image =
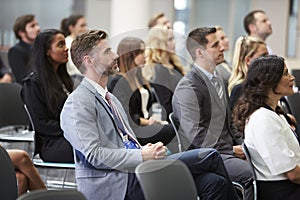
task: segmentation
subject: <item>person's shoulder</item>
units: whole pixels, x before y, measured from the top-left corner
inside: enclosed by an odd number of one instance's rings
[[[232,92],[231,93],[232,95],[237,93],[241,93],[243,88],[243,85],[245,84],[241,83],[236,85],[232,88]]]
[[[256,118],[256,119],[260,121],[261,120],[271,117],[273,118],[273,117],[277,115],[275,112],[264,107],[260,107],[260,108],[253,112],[251,116]]]
[[[109,77],[109,80],[107,86],[109,92],[110,90],[111,94],[112,92],[116,86],[117,84],[123,76],[120,74],[116,74],[114,75]]]
[[[30,51],[28,47],[27,48],[28,44],[27,46],[24,42],[20,42],[10,48],[8,52],[9,56],[11,54],[22,53],[20,54],[25,54],[29,52]]]

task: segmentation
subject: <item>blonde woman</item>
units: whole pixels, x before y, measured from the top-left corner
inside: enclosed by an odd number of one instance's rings
[[[242,93],[242,84],[246,77],[247,71],[248,73],[248,68],[252,60],[259,57],[263,56],[268,55],[268,51],[265,42],[257,38],[256,38],[249,36],[242,36],[237,39],[235,46],[232,65],[233,71],[229,81],[228,89],[230,97],[230,104],[231,108],[233,108],[235,103]]]
[[[175,53],[175,43],[174,38],[173,31],[163,26],[156,26],[150,30],[146,42],[146,65],[143,67],[142,72],[145,79],[151,83],[151,87],[153,88],[157,99],[164,109],[163,120],[166,120],[167,116],[172,112],[172,106],[171,104],[173,93],[177,84],[184,74],[183,68],[184,68],[180,61],[179,57]]]

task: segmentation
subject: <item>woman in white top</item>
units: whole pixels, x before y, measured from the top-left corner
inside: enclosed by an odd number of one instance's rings
[[[282,96],[293,95],[293,85],[294,77],[288,71],[283,58],[275,56],[266,56],[254,60],[250,65],[248,73],[245,82],[244,89],[244,93],[234,110],[234,122],[236,126],[240,131],[244,131],[245,137],[244,141],[248,148],[251,155],[258,181],[258,199],[300,199],[300,148],[297,136],[293,131],[287,121],[283,111],[278,105],[278,102]]]

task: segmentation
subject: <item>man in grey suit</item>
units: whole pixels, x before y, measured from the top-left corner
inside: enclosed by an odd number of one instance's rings
[[[223,50],[225,49],[220,45],[215,33],[217,29],[204,27],[192,30],[189,34],[186,42],[186,46],[194,62],[192,69],[178,84],[174,92],[172,103],[174,115],[180,120],[180,126],[179,130],[182,141],[182,147],[186,150],[198,148],[215,148],[220,152],[227,170],[232,180],[241,183],[245,189],[247,199],[253,199],[253,194],[251,181],[252,177],[251,169],[249,163],[245,160],[245,156],[241,147],[243,140],[242,136],[232,127],[230,110],[228,104],[228,94],[221,79],[216,75],[215,70],[216,66],[224,60]]]
[[[188,167],[193,175],[198,192],[201,199],[237,199],[237,197],[220,155],[215,149],[200,149],[185,152],[181,154],[175,154],[167,157],[166,152],[167,148],[160,142],[153,144],[148,144],[141,147],[135,137],[132,130],[129,125],[127,117],[123,108],[115,96],[107,92],[106,84],[110,75],[117,71],[118,68],[116,60],[118,56],[112,51],[108,44],[106,33],[100,30],[91,30],[77,37],[73,42],[71,48],[72,59],[74,63],[85,77],[80,84],[69,96],[63,108],[61,115],[61,126],[64,131],[64,135],[74,148],[76,177],[78,190],[82,192],[88,200],[100,199],[119,200],[125,199],[140,200],[144,199],[143,193],[134,173],[135,167],[141,162],[154,159],[178,159],[184,162]]]

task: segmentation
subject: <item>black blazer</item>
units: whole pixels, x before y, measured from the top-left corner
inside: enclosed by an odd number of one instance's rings
[[[23,100],[27,107],[31,117],[33,121],[35,132],[35,154],[40,153],[41,156],[43,156],[43,151],[50,150],[55,154],[55,151],[59,152],[60,151],[70,152],[70,149],[72,152],[72,146],[64,144],[66,141],[63,135],[63,132],[60,126],[60,113],[67,97],[67,94],[60,96],[59,102],[58,111],[56,115],[50,112],[47,106],[46,101],[44,97],[46,96],[45,92],[41,86],[41,81],[36,73],[33,72],[24,79],[23,86],[21,91],[21,95]],[[62,157],[65,156],[58,152],[57,157]],[[51,148],[57,144],[56,148]],[[73,155],[67,155],[68,158]]]
[[[31,68],[32,50],[32,46],[22,41],[20,41],[20,42],[11,48],[9,49],[8,56],[9,64],[15,77],[15,78],[18,83],[22,84],[22,80],[29,74]]]

